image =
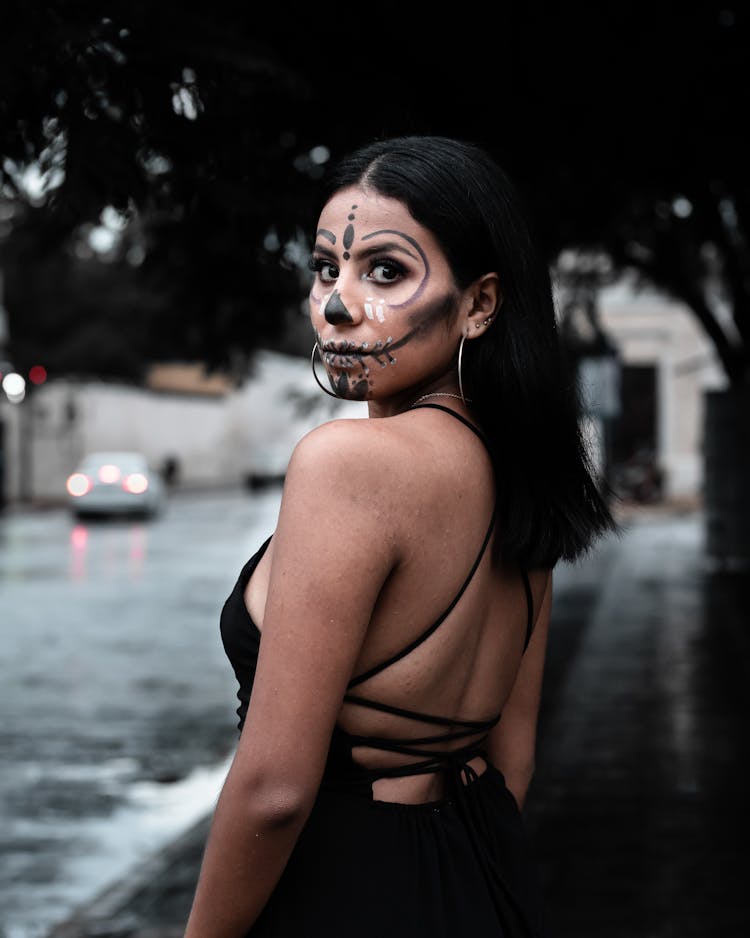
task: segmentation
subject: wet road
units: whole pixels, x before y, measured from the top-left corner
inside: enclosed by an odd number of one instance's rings
[[[75,522],[65,509],[0,515],[0,699],[2,703],[0,801],[0,935],[4,938],[36,938],[78,904],[203,813],[218,789],[224,763],[236,741],[235,683],[219,642],[218,615],[241,566],[275,526],[279,490],[173,496],[165,514],[152,521]]]
[[[712,572],[703,554],[703,524],[700,514],[648,511],[628,515],[621,539],[610,539],[577,566],[558,567],[538,747],[537,771],[525,812],[543,878],[550,938],[747,938],[750,932],[745,860],[750,830],[746,793],[750,754],[747,718],[750,689],[750,574]],[[181,839],[152,857],[55,934],[55,938],[181,938],[206,832],[206,823],[199,818]],[[225,730],[226,695],[235,693],[216,647],[215,612],[206,608],[208,640],[201,648],[208,664],[218,652],[217,740]],[[258,539],[245,530],[238,563]],[[238,547],[217,538],[216,549],[225,559]],[[152,732],[144,713],[142,732]]]

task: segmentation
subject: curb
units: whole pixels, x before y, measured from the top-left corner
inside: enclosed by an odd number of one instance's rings
[[[124,877],[107,887],[90,901],[77,909],[65,920],[57,925],[47,934],[47,938],[182,938],[188,916],[210,823],[210,815],[206,815],[176,838],[140,863]]]

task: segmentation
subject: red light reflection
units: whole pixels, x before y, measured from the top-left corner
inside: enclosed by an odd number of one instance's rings
[[[82,525],[76,525],[71,529],[70,536],[70,572],[72,579],[79,580],[85,578],[86,572],[86,555],[88,543],[88,531],[86,527]]]

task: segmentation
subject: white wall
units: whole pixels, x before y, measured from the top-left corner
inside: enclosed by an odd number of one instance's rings
[[[703,396],[706,389],[725,387],[726,381],[712,345],[688,307],[654,292],[633,292],[625,283],[601,291],[599,308],[602,326],[618,347],[623,364],[656,366],[657,372],[657,456],[665,475],[665,495],[671,498],[700,496],[702,484],[702,442]]]
[[[266,352],[259,354],[252,376],[243,386],[224,395],[205,396],[160,392],[111,383],[62,381],[48,382],[20,405],[3,404],[7,443],[6,496],[10,502],[23,495],[51,502],[65,497],[65,480],[83,455],[89,451],[134,449],[143,452],[151,464],[158,469],[169,455],[179,459],[179,486],[227,486],[243,484],[253,468],[283,468],[296,442],[311,428],[333,417],[366,417],[366,404],[338,401],[326,396],[314,384],[308,360]],[[313,411],[305,417],[298,414],[293,397],[301,396],[313,403]],[[23,436],[29,440],[28,458],[24,459]]]

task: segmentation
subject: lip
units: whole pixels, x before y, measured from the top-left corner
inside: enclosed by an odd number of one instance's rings
[[[372,344],[365,342],[360,343],[349,340],[338,340],[330,339],[323,341],[316,331],[316,337],[321,359],[326,366],[344,369],[360,366],[367,368],[365,360],[377,362],[382,368],[397,361],[392,352],[408,341],[413,332],[397,341],[390,335],[383,339],[379,339]]]
[[[324,340],[316,333],[318,347],[323,354],[328,353],[333,355],[354,356],[361,357],[381,353],[388,349],[394,342],[393,337],[389,335],[386,339],[379,339],[372,344],[368,342],[359,343],[349,340],[336,340],[332,339]]]
[[[364,355],[370,353],[374,348],[382,344],[382,339],[377,343],[372,348],[368,342],[359,344],[352,341],[342,340],[338,341],[334,340],[329,340],[323,341],[318,336],[318,345],[322,352],[343,355]]]
[[[329,366],[343,369],[350,368],[361,365],[365,353],[361,352],[356,352],[344,353],[325,349],[321,351],[321,357],[324,363]]]

